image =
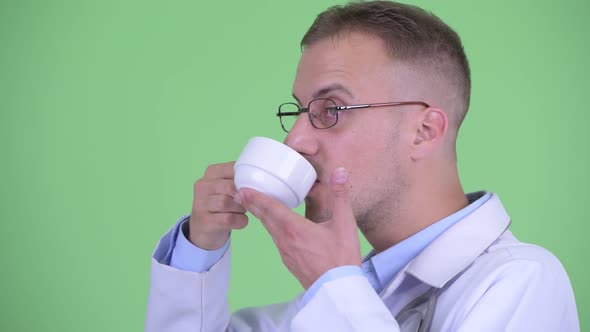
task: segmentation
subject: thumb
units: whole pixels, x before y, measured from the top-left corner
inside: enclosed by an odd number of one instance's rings
[[[330,180],[330,187],[333,199],[332,208],[332,219],[337,224],[349,222],[356,224],[352,210],[349,192],[350,186],[348,172],[344,167],[338,167],[332,172]]]

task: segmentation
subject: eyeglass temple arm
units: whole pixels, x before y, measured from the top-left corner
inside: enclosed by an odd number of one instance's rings
[[[411,102],[406,102],[384,103],[362,104],[357,105],[341,106],[337,106],[336,109],[339,110],[348,110],[364,108],[375,107],[391,106],[404,105],[408,105],[417,104],[422,105],[426,107],[429,107],[429,105],[423,102],[415,101],[409,101]]]
[[[308,108],[302,108],[297,112],[278,112],[277,111],[276,116],[282,117],[280,116],[297,116],[301,114],[309,111]]]
[[[339,106],[336,107],[337,110],[350,110],[354,109],[367,108],[373,106],[373,104],[361,104],[359,105]]]

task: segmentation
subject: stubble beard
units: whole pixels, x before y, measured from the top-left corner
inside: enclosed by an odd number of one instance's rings
[[[398,161],[401,154],[395,147],[390,150],[391,158],[390,162],[394,165],[389,171],[388,176],[380,181],[375,181],[378,192],[373,191],[369,192],[360,188],[360,192],[355,192],[351,185],[350,196],[351,204],[358,228],[366,235],[379,230],[383,225],[396,223],[400,220],[401,198],[405,195],[409,188],[409,184],[406,178],[407,172]],[[308,198],[305,202],[306,203],[305,214],[306,218],[316,223],[321,223],[330,220],[333,214],[329,192],[325,190],[318,193],[318,195],[312,199]],[[389,142],[399,142],[400,122],[396,122]]]
[[[305,204],[306,202],[305,213],[305,217],[315,223],[321,223],[327,221],[331,219],[333,214],[332,210],[328,203],[326,195],[322,192],[319,198],[311,199],[306,199]]]
[[[389,180],[390,185],[384,188],[378,193],[374,192],[367,196],[363,196],[359,197],[351,192],[351,202],[356,222],[358,227],[364,235],[377,231],[384,225],[394,223],[399,219],[400,203],[400,199],[407,187],[405,179],[399,176]],[[318,196],[313,199],[306,199],[305,216],[308,219],[316,223],[321,223],[330,220],[333,215],[328,193],[322,192]],[[395,171],[398,175],[402,174],[400,167],[396,167]]]
[[[378,232],[387,225],[394,225],[399,220],[400,214],[400,198],[404,191],[405,185],[402,181],[395,181],[385,190],[381,193],[373,195],[365,204],[360,203],[363,207],[360,213],[355,214],[357,219],[357,224],[360,230],[365,236],[372,233]],[[377,196],[378,200],[375,200],[375,196]]]
[[[391,168],[385,170],[383,178],[374,180],[373,185],[374,190],[358,198],[356,202],[359,210],[355,215],[357,219],[357,224],[362,233],[366,236],[372,233],[379,232],[388,227],[399,223],[402,208],[401,203],[402,199],[409,189],[408,175],[408,171],[400,161],[400,156],[404,155],[400,149],[399,145],[400,139],[400,128],[402,121],[396,121],[391,134],[388,138],[388,142],[390,143],[389,150],[384,153],[391,157],[384,164],[392,164]]]

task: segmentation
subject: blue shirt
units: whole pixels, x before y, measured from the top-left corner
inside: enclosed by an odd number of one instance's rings
[[[334,268],[324,273],[306,292],[300,301],[300,307],[304,306],[315,294],[324,283],[351,275],[364,275],[377,293],[381,292],[399,271],[421,252],[429,244],[446,230],[481,206],[491,197],[491,193],[486,193],[464,208],[447,217],[442,219],[395,245],[376,255],[372,252],[366,257],[361,266],[342,266]],[[229,247],[229,240],[219,249],[210,251],[202,249],[194,245],[187,239],[182,230],[185,226],[188,216],[184,216],[176,225],[172,234],[176,234],[174,243],[170,247],[171,252],[169,265],[182,270],[196,272],[208,271],[222,257]]]

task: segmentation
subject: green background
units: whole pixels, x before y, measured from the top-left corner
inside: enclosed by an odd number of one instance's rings
[[[0,331],[142,331],[149,283],[150,255],[158,239],[182,215],[190,212],[193,184],[210,164],[233,160],[251,136],[284,137],[274,113],[279,103],[290,100],[291,86],[300,52],[298,41],[317,14],[336,0],[258,1],[16,1],[0,0],[0,120],[1,168],[0,251],[3,264],[0,276]],[[499,193],[513,220],[513,232],[522,240],[547,247],[563,262],[573,284],[583,331],[590,328],[590,295],[588,261],[588,194],[590,162],[589,111],[587,105],[590,68],[588,44],[590,1],[449,1],[412,1],[436,13],[461,34],[472,66],[473,92],[471,109],[459,138],[459,166],[466,191],[485,189]],[[233,236],[234,259],[230,301],[233,309],[288,300],[302,289],[284,267],[268,234],[253,218],[249,227]]]

